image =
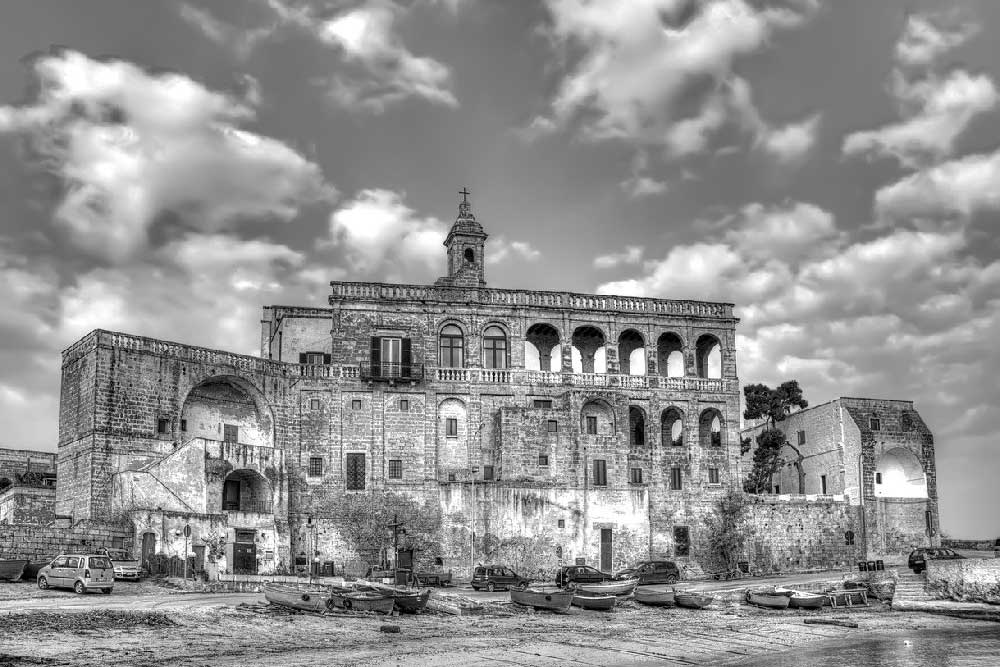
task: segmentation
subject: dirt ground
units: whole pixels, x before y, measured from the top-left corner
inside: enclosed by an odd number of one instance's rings
[[[912,613],[894,613],[878,602],[868,609],[770,612],[735,603],[716,603],[707,610],[653,609],[628,601],[609,613],[574,609],[568,614],[537,613],[503,602],[485,603],[487,615],[464,617],[429,614],[398,617],[294,614],[267,605],[261,594],[196,594],[176,592],[145,583],[116,586],[115,594],[78,596],[66,591],[40,591],[31,584],[0,584],[0,667],[114,664],[124,666],[184,665],[246,666],[392,665],[419,664],[423,667],[451,665],[562,665],[725,664],[756,656],[824,642],[854,641],[870,634],[979,625],[995,633],[997,624]],[[856,621],[860,628],[803,624],[805,618],[818,616]],[[383,625],[399,626],[399,633],[380,632]]]

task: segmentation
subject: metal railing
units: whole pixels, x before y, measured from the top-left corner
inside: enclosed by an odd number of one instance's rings
[[[273,509],[273,504],[270,500],[241,499],[237,502],[223,501],[222,511],[236,511],[249,513],[266,514],[272,513]]]
[[[382,362],[378,363],[362,362],[359,366],[358,378],[369,380],[375,380],[392,381],[396,380],[409,381],[418,381],[424,378],[424,364],[404,364],[392,362]]]

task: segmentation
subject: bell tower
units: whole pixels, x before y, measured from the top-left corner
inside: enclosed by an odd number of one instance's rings
[[[463,199],[459,204],[459,213],[444,242],[447,249],[448,267],[448,275],[437,280],[435,285],[462,287],[480,287],[486,284],[484,274],[485,252],[485,242],[488,236],[471,211],[471,205],[468,200],[469,191],[464,187],[460,193]]]

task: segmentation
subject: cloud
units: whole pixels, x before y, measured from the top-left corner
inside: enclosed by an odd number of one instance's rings
[[[579,53],[551,101],[549,117],[533,122],[534,127],[575,128],[589,140],[619,139],[638,145],[658,145],[679,156],[703,151],[710,136],[729,122],[745,125],[739,104],[733,101],[734,87],[741,83],[733,73],[734,62],[767,46],[777,32],[797,27],[816,12],[816,2],[794,2],[781,6],[755,6],[743,0],[711,0],[697,5],[666,0],[638,0],[624,4],[615,0],[546,0],[550,21],[545,30],[554,45],[566,53]],[[684,112],[693,100],[698,111],[692,116]]]
[[[972,23],[955,24],[949,25],[949,17],[941,14],[910,14],[907,19],[903,34],[896,46],[895,57],[900,64],[913,67],[927,66],[945,53],[959,46],[978,32],[977,26]]]
[[[627,246],[623,252],[603,255],[596,257],[593,262],[594,268],[601,269],[608,269],[617,267],[623,265],[633,265],[638,264],[641,260],[644,250],[642,246]]]
[[[273,35],[281,23],[275,21],[270,24],[254,28],[241,28],[219,20],[206,10],[187,3],[182,3],[178,11],[181,18],[201,32],[208,39],[231,51],[239,60],[246,60],[259,43]]]
[[[799,122],[791,123],[778,129],[767,127],[762,128],[758,140],[758,146],[765,152],[782,164],[796,163],[805,157],[815,145],[821,118],[820,114],[814,114]]]
[[[724,238],[743,253],[757,260],[779,259],[784,262],[794,264],[807,257],[821,255],[829,248],[836,249],[840,246],[844,235],[837,229],[834,217],[831,213],[815,205],[801,202],[787,202],[782,205],[770,206],[754,203],[745,206],[737,217],[737,223],[726,232]]]
[[[997,187],[1000,177],[1000,149],[990,153],[971,155],[919,171],[877,191],[875,197],[875,208],[878,218],[884,222],[917,218],[967,218],[977,212],[988,210],[1000,210],[1000,192]]]
[[[491,240],[487,246],[487,256],[486,260],[488,264],[498,264],[513,258],[518,258],[524,261],[536,261],[541,258],[541,252],[533,247],[530,243],[521,241],[508,241],[502,237],[498,237]]]
[[[241,129],[239,125],[254,120],[254,110],[245,101],[211,90],[183,74],[168,73],[152,74],[127,61],[95,60],[77,52],[65,51],[36,58],[32,67],[38,83],[35,99],[19,107],[0,107],[0,131],[28,136],[41,165],[59,178],[66,189],[53,214],[77,246],[99,257],[120,262],[143,249],[153,228],[167,223],[211,232],[231,228],[248,219],[290,221],[303,206],[333,196],[333,189],[325,183],[319,167],[282,142]]]

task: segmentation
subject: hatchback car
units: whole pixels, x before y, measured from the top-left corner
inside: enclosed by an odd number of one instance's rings
[[[134,558],[128,551],[121,549],[106,549],[102,552],[111,559],[114,572],[114,576],[116,580],[130,580],[139,581],[142,574],[142,570],[138,559]]]
[[[966,558],[951,549],[945,548],[938,548],[922,547],[914,550],[909,554],[908,561],[908,566],[916,575],[926,570],[926,561],[931,560],[949,560],[962,559]]]
[[[475,568],[471,584],[472,588],[477,591],[484,589],[491,592],[495,590],[508,590],[512,588],[520,588],[528,585],[529,580],[516,574],[512,569],[499,565],[488,565],[486,566],[479,566]]]
[[[574,566],[564,566],[556,573],[556,586],[564,586],[569,583],[596,583],[613,580],[613,576],[590,566],[572,565]]]
[[[37,577],[37,583],[40,590],[52,587],[72,588],[77,594],[83,594],[92,589],[98,589],[105,594],[112,593],[114,582],[114,572],[112,562],[106,555],[88,554],[63,554],[54,559],[51,563],[40,570]]]
[[[672,584],[680,580],[680,571],[675,562],[658,560],[656,561],[643,561],[631,568],[625,569],[615,574],[617,579],[639,578],[639,585],[654,584]]]

